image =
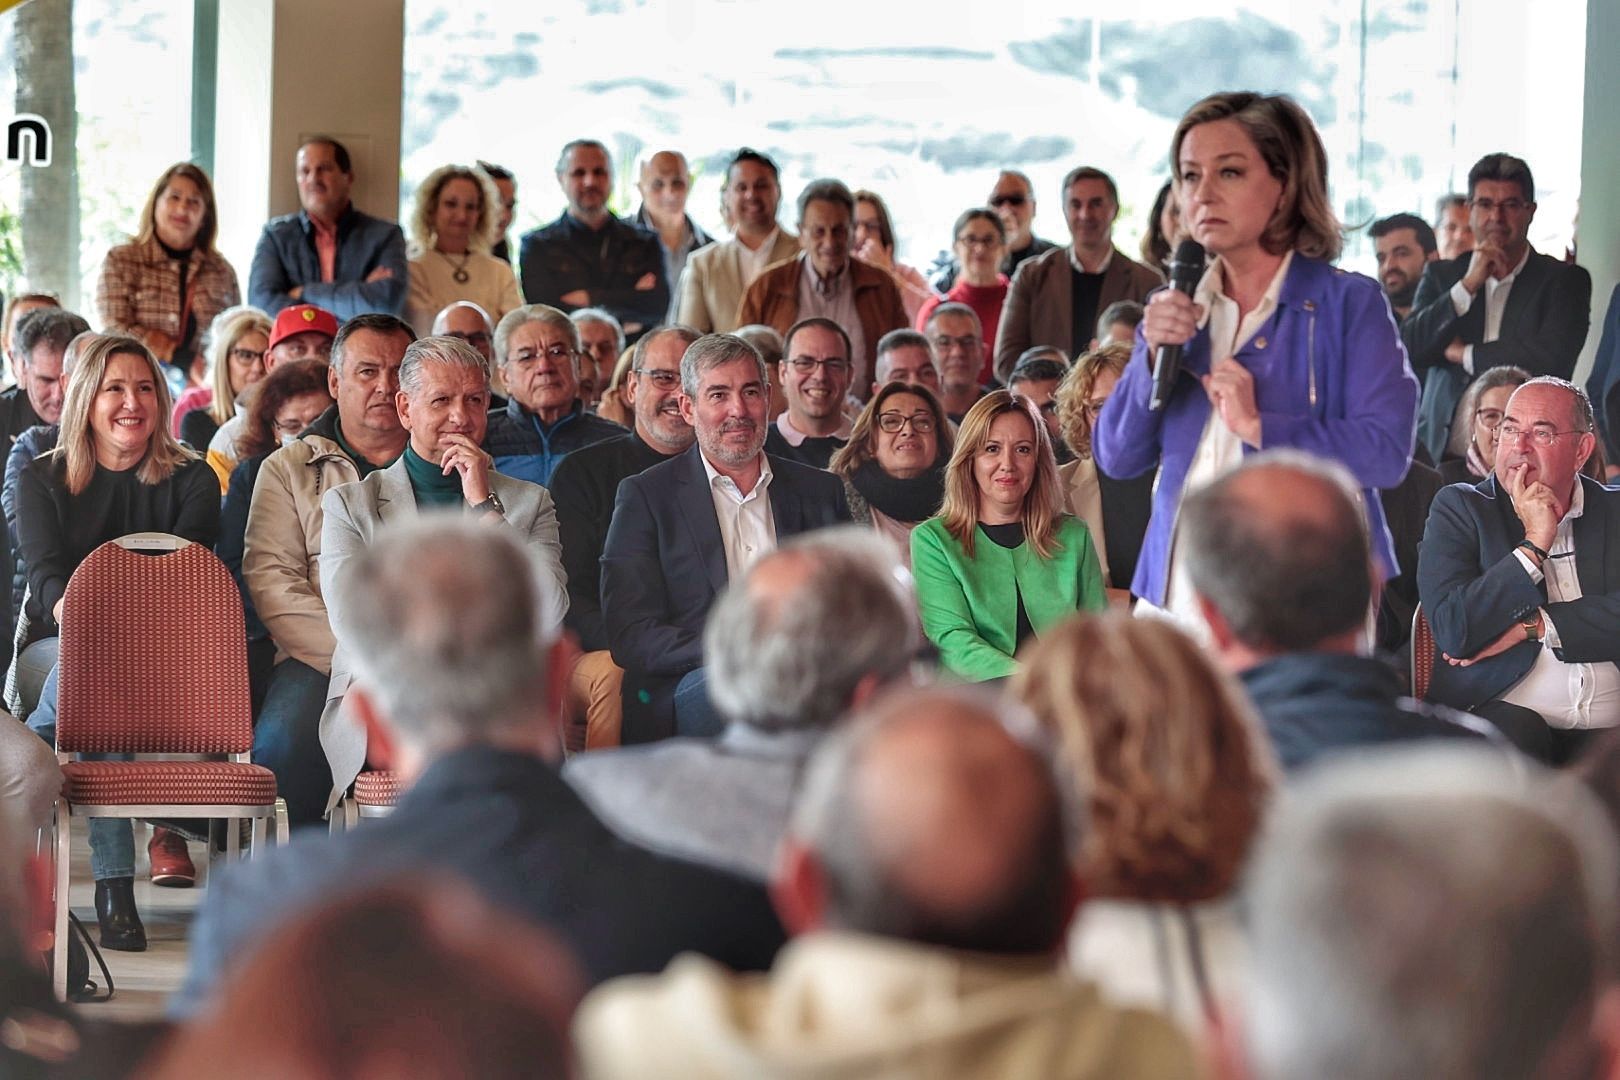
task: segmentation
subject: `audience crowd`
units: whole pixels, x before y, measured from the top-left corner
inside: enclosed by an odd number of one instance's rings
[[[723,172],[724,239],[689,216],[690,164],[666,147],[636,163],[637,211],[613,213],[614,156],[590,137],[562,146],[554,172],[568,209],[512,242],[517,176],[490,162],[444,165],[423,179],[406,228],[356,209],[349,150],[321,134],[297,147],[298,212],[265,223],[245,286],[215,246],[220,212],[204,171],[175,164],[154,184],[131,239],[105,254],[91,321],[34,292],[7,299],[0,338],[15,385],[2,393],[8,669],[0,728],[0,1074],[26,1076],[308,1075],[1333,1078],[1620,1077],[1620,489],[1620,289],[1585,387],[1570,382],[1592,318],[1590,275],[1528,244],[1536,193],[1528,162],[1492,152],[1425,217],[1398,211],[1369,224],[1379,278],[1345,272],[1322,139],[1303,107],[1285,96],[1226,91],[1192,105],[1176,127],[1138,262],[1114,244],[1122,192],[1097,163],[1078,164],[1047,194],[1009,167],[954,221],[949,257],[928,275],[898,258],[892,208],[877,191],[817,178],[785,214],[776,161],[745,146]],[[143,867],[129,819],[94,816],[88,829],[99,949],[147,948],[134,882],[190,887],[212,866],[188,940],[188,971],[163,1023],[120,1026],[57,1000],[41,956],[67,949],[70,999],[86,994],[85,949],[52,936],[55,878],[30,856],[63,810],[57,719],[86,698],[63,694],[58,644],[88,633],[66,605],[79,566],[104,542],[153,531],[213,549],[239,585],[255,762],[272,775],[294,836],[238,865],[215,859],[223,831],[189,819],[154,821]],[[1069,237],[1055,244],[1033,231],[1038,195],[1056,196]],[[395,794],[356,825],[355,793],[379,776]]]

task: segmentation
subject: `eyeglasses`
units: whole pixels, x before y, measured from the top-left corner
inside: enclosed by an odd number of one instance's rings
[[[1511,422],[1502,422],[1496,429],[1498,439],[1510,443],[1517,442],[1521,436],[1528,435],[1535,444],[1544,448],[1553,446],[1559,437],[1565,434],[1583,434],[1587,432],[1579,430],[1555,431],[1548,428],[1527,428]]]
[[[1506,213],[1513,214],[1527,209],[1530,203],[1518,198],[1510,198],[1499,201],[1488,198],[1476,198],[1469,200],[1468,204],[1471,208],[1477,210],[1483,214],[1489,215],[1499,208]]]
[[[526,350],[517,354],[510,361],[522,365],[533,364],[543,356],[555,363],[560,363],[571,360],[575,355],[574,350],[562,345],[554,345],[542,351]]]
[[[989,202],[992,207],[999,208],[1004,206],[1021,207],[1028,201],[1026,196],[1022,194],[1006,194],[992,197]]]
[[[461,332],[451,332],[447,331],[444,336],[455,338],[463,341],[477,349],[482,350],[488,348],[492,342],[489,334],[481,331],[469,333]]]
[[[633,368],[632,370],[636,375],[649,379],[658,390],[669,390],[680,386],[680,375],[678,371],[662,369]]]
[[[272,422],[274,429],[278,435],[297,436],[305,429],[306,425],[301,419],[278,419]]]
[[[1482,409],[1475,410],[1474,416],[1477,421],[1490,430],[1495,431],[1502,422],[1503,414],[1499,409]]]
[[[841,358],[816,358],[805,356],[797,356],[786,361],[797,374],[807,376],[815,372],[818,367],[825,366],[828,375],[836,375],[848,372],[850,368],[849,362]]]
[[[886,433],[899,433],[909,424],[916,434],[928,434],[934,430],[935,422],[930,414],[921,412],[908,415],[895,411],[878,414],[878,427]]]
[[[975,335],[969,335],[954,337],[940,335],[931,339],[936,349],[942,352],[948,351],[954,346],[966,351],[972,350],[981,343],[981,338]]]
[[[957,242],[969,248],[981,248],[990,249],[1002,242],[997,236],[991,234],[978,236],[962,235],[957,237]]]
[[[230,358],[244,363],[261,362],[266,354],[262,351],[254,350],[244,348],[234,347],[230,351]]]

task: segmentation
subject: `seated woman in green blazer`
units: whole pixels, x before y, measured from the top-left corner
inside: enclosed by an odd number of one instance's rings
[[[981,681],[1009,676],[1019,669],[1013,654],[1024,641],[1078,610],[1102,611],[1107,599],[1098,559],[1085,523],[1061,512],[1062,502],[1050,435],[1035,409],[1025,398],[997,389],[978,401],[963,418],[946,472],[944,501],[939,514],[915,527],[911,537],[912,567],[923,630],[940,651],[943,667],[966,680]]]

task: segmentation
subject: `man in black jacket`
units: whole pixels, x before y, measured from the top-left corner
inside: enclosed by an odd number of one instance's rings
[[[1180,515],[1181,547],[1218,660],[1243,681],[1285,770],[1301,769],[1329,752],[1389,742],[1438,737],[1489,737],[1488,726],[1470,717],[1405,698],[1398,674],[1383,662],[1361,655],[1375,572],[1355,482],[1341,467],[1294,451],[1274,451],[1249,458],[1244,465],[1185,499]]]
[[[567,675],[568,645],[547,639],[538,592],[553,587],[534,576],[531,557],[511,531],[466,518],[426,516],[379,536],[348,568],[351,592],[360,602],[348,627],[356,669],[345,703],[367,729],[370,758],[400,775],[408,789],[389,818],[336,837],[312,835],[287,850],[232,867],[210,886],[192,933],[190,975],[170,1007],[179,1017],[194,1014],[235,960],[287,918],[337,894],[419,872],[460,875],[492,902],[540,924],[571,947],[591,983],[621,974],[660,971],[677,953],[695,951],[744,970],[768,964],[783,936],[763,890],[720,873],[648,854],[619,842],[558,776],[557,707]]]
[[[620,742],[622,670],[612,661],[600,600],[600,562],[620,482],[689,448],[696,435],[679,410],[681,359],[687,347],[702,335],[689,327],[677,326],[655,330],[635,345],[627,384],[636,410],[634,431],[570,453],[558,466],[549,485],[557,514],[563,566],[568,580],[569,608],[564,625],[574,633],[584,654],[575,665],[571,693],[586,704],[586,747],[611,746]]]
[[[553,223],[523,236],[520,249],[521,279],[524,298],[530,303],[544,303],[568,312],[581,308],[602,307],[618,318],[630,342],[665,319],[670,306],[670,285],[665,278],[663,251],[656,233],[613,215],[606,207],[613,181],[611,160],[605,147],[598,140],[578,139],[565,145],[557,163],[557,179],[567,199],[569,208]]]
[[[1528,233],[1536,211],[1533,176],[1524,160],[1496,152],[1479,160],[1469,172],[1470,220],[1477,245],[1470,254],[1428,264],[1420,281],[1411,311],[1400,327],[1413,369],[1424,382],[1417,437],[1437,465],[1444,454],[1457,406],[1467,385],[1488,367],[1514,364],[1534,374],[1570,378],[1590,323],[1591,277],[1585,269],[1536,252],[1529,244]]]

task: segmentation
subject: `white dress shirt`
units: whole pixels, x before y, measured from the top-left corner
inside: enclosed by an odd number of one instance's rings
[[[1553,728],[1570,729],[1605,728],[1620,725],[1620,670],[1612,663],[1570,663],[1560,660],[1554,651],[1562,646],[1554,621],[1543,617],[1544,635],[1539,656],[1525,676],[1502,696],[1502,700],[1538,712]],[[1515,549],[1514,554],[1534,582],[1545,582],[1549,603],[1577,600],[1583,595],[1576,568],[1573,539],[1573,522],[1584,513],[1584,490],[1578,477],[1571,506],[1559,524],[1547,559],[1539,569],[1524,549]]]
[[[775,549],[776,529],[768,491],[773,475],[767,455],[760,453],[761,473],[752,490],[745,495],[731,478],[718,472],[700,451],[699,455],[709,481],[711,497],[724,547],[729,581],[736,581],[757,558]]]
[[[1483,288],[1485,302],[1483,342],[1494,342],[1500,337],[1503,315],[1509,294],[1518,275],[1527,263],[1531,250],[1527,244],[1525,253],[1510,273],[1501,279],[1487,278]],[[1475,297],[1469,293],[1460,280],[1450,289],[1450,295],[1456,315],[1460,317],[1468,313]],[[1464,355],[1461,366],[1470,375],[1475,374],[1473,351],[1475,347],[1470,343],[1464,347]]]
[[[1260,302],[1244,316],[1237,303],[1222,291],[1223,275],[1222,260],[1217,256],[1195,289],[1194,299],[1205,311],[1199,326],[1209,330],[1211,368],[1232,355],[1251,340],[1276,310],[1282,286],[1294,254],[1290,250],[1284,257]],[[1242,463],[1243,441],[1222,421],[1218,410],[1212,407],[1183,485],[1183,497],[1210,484]],[[1208,629],[1198,609],[1195,594],[1184,561],[1177,558],[1179,530],[1171,536],[1170,569],[1164,613],[1201,642],[1208,642]]]
[[[780,230],[777,226],[767,235],[755,249],[750,249],[738,238],[736,245],[743,286],[745,290],[757,279],[770,263],[770,254],[774,249]]]

